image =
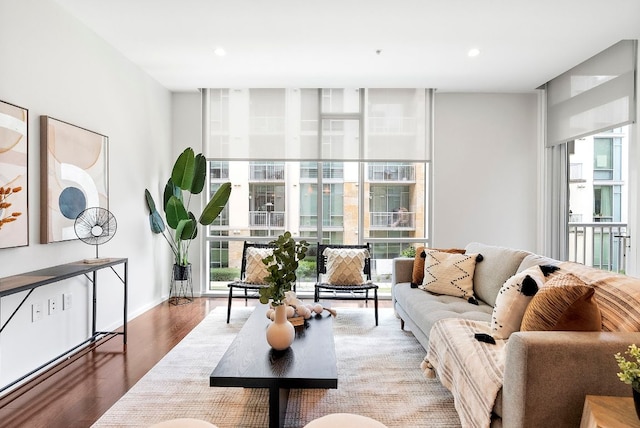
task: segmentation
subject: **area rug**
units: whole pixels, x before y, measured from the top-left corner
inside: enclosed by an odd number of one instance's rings
[[[410,332],[402,331],[392,309],[379,309],[379,327],[374,326],[373,309],[337,308],[338,315],[334,322],[335,344],[338,363],[338,389],[291,390],[284,427],[302,427],[310,421],[330,413],[353,413],[371,417],[390,427],[460,427],[460,422],[454,407],[452,395],[437,380],[424,378],[419,366],[426,352]],[[234,427],[268,427],[268,391],[260,389],[209,387],[209,376],[253,308],[234,308],[231,324],[226,324],[226,308],[220,307],[214,310],[95,423],[93,427],[145,427],[164,420],[188,417],[208,421],[221,428]]]

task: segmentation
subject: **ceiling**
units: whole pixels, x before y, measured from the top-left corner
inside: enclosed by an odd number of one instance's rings
[[[529,91],[622,39],[640,39],[640,0],[242,0],[55,0],[119,51],[171,91],[190,91],[205,87],[432,87],[440,91],[503,92]],[[471,48],[480,49],[480,55],[472,58],[466,55]],[[217,57],[213,50],[222,46],[228,53]]]

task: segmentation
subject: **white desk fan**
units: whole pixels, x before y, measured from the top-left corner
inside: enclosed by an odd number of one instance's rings
[[[90,207],[81,212],[77,217],[74,224],[74,230],[77,236],[81,241],[91,245],[95,245],[96,249],[96,255],[95,259],[85,259],[84,263],[98,263],[106,260],[98,258],[98,246],[107,242],[115,235],[117,228],[117,223],[115,218],[111,212],[106,209],[99,207]]]

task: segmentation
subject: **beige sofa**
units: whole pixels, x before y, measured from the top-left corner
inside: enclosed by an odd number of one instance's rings
[[[595,287],[595,297],[602,314],[603,332],[582,332],[534,331],[513,333],[504,345],[502,387],[496,397],[488,422],[493,427],[579,427],[585,395],[631,395],[631,387],[619,381],[616,375],[618,369],[613,354],[625,351],[629,344],[640,342],[640,279],[587,267],[582,265],[554,260],[524,251],[475,243],[466,246],[467,253],[481,253],[485,259],[476,265],[473,279],[474,292],[480,304],[474,305],[460,298],[432,294],[411,286],[414,258],[394,258],[392,277],[392,296],[394,307],[403,327],[411,330],[425,350],[429,350],[429,335],[432,327],[438,320],[452,318],[471,320],[489,324],[497,294],[504,282],[513,275],[535,265],[552,264],[579,277],[584,282]],[[470,426],[488,426],[483,420]],[[471,334],[468,340],[476,341]]]

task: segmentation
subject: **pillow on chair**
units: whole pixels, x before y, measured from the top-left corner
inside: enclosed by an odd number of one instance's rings
[[[245,282],[255,284],[266,285],[265,277],[270,276],[267,267],[261,260],[269,256],[274,252],[272,248],[246,247],[246,254],[245,277]]]
[[[326,259],[325,268],[326,271],[325,282],[332,285],[362,285],[365,281],[363,274],[366,259],[370,257],[367,249],[353,248],[326,248],[322,254]]]

